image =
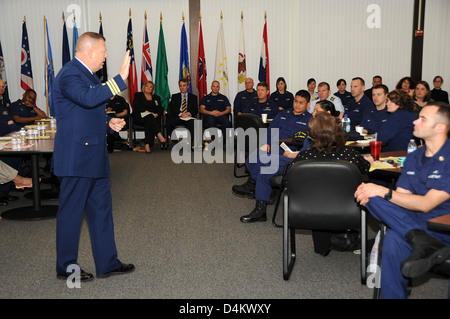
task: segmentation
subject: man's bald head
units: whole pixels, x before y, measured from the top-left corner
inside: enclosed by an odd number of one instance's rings
[[[86,65],[92,72],[96,72],[103,67],[103,64],[107,56],[106,52],[105,41],[104,37],[98,33],[92,32],[86,32],[81,35],[78,39],[76,45],[76,57]]]

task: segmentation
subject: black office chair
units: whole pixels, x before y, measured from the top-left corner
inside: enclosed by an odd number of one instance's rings
[[[248,177],[250,175],[246,173],[239,175],[238,170],[243,167],[245,167],[245,158],[249,154],[257,149],[259,144],[259,129],[266,127],[262,120],[259,116],[252,114],[246,114],[237,115],[234,120],[235,136],[234,135],[235,141],[234,168],[234,176],[238,178],[244,177]],[[238,134],[243,132],[238,129],[243,129],[245,133],[245,131],[252,128],[253,128],[254,135],[250,129],[245,136],[239,135]],[[251,143],[250,135],[252,139],[256,140],[256,143]],[[239,159],[239,154],[241,156]]]
[[[136,124],[133,120],[133,117],[130,113],[129,120],[129,127],[128,125],[129,133],[128,131],[129,139],[129,148],[133,150],[136,146],[136,132],[140,131],[144,133],[144,126]],[[165,138],[167,140],[166,132],[165,117],[165,112],[163,112],[163,116],[160,117],[161,121],[161,132],[162,134]],[[168,145],[168,143],[161,143],[161,149],[167,149]]]
[[[295,234],[295,229],[322,230],[341,230],[352,229],[360,231],[361,245],[361,283],[365,285],[366,279],[367,257],[367,230],[366,213],[363,207],[359,206],[354,197],[354,193],[362,181],[362,175],[356,166],[346,161],[336,160],[308,160],[297,162],[290,167],[287,174],[286,189],[284,194],[283,243],[283,278],[288,281],[296,259]]]

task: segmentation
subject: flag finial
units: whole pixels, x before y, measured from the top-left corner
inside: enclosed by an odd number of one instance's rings
[[[23,22],[26,23],[26,16],[24,16],[24,18]]]
[[[243,20],[243,12],[241,10],[241,20]]]
[[[265,12],[265,17],[264,15],[265,22],[267,19],[267,12]]]
[[[64,23],[65,21],[65,15],[63,10],[62,15],[62,19]]]
[[[160,13],[160,22],[162,23],[163,18],[162,13],[161,11]]]
[[[102,22],[102,15],[100,11],[99,14],[99,21]]]
[[[73,15],[73,21],[75,24],[76,19],[75,12],[75,10],[72,11]]]
[[[221,10],[220,19],[223,20],[223,14]]]
[[[131,7],[129,10],[129,18],[131,18]]]
[[[201,12],[199,12],[199,20],[203,19],[202,18]]]
[[[182,12],[182,21],[184,22],[185,17],[184,16],[184,12]]]
[[[147,21],[147,16],[146,9],[144,15],[145,21]]]

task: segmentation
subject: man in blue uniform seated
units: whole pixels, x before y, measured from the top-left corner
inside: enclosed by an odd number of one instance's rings
[[[231,112],[231,105],[227,97],[219,92],[220,90],[220,83],[217,81],[213,81],[211,85],[211,93],[203,97],[200,104],[200,111],[203,115],[205,129],[216,128],[220,123],[222,132],[222,137],[226,137],[226,129],[232,126],[229,116]]]
[[[339,119],[340,117],[341,121],[344,115],[344,107],[341,100],[338,97],[331,93],[330,85],[326,82],[320,82],[318,86],[318,97],[311,99],[311,101],[310,105],[308,109],[308,112],[312,114],[314,112],[315,104],[320,101],[324,100],[328,100],[332,102],[334,105],[336,110],[340,112]]]
[[[233,108],[233,112],[235,116],[242,114],[243,110],[254,103],[258,99],[256,91],[254,88],[254,82],[252,78],[246,78],[245,81],[245,90],[238,92],[234,100]]]
[[[235,194],[252,198],[256,198],[256,208],[249,214],[241,217],[241,222],[248,223],[262,221],[266,221],[266,208],[269,201],[272,190],[270,183],[270,177],[281,174],[286,164],[294,160],[287,156],[283,156],[284,150],[276,144],[278,147],[278,152],[272,152],[269,143],[271,142],[272,129],[278,129],[279,136],[279,142],[292,140],[294,136],[302,134],[306,136],[309,122],[312,116],[307,110],[310,102],[310,94],[305,90],[301,90],[296,93],[293,105],[293,109],[280,112],[271,123],[267,131],[266,143],[247,157],[245,164],[250,174],[247,182],[241,185],[233,185],[232,190]],[[271,165],[275,163],[275,167]]]
[[[414,111],[415,109],[415,105],[412,97],[403,90],[399,89],[391,92],[387,95],[387,108],[388,116],[382,120],[377,136],[378,141],[382,141],[382,152],[403,150],[407,150],[407,146],[410,140],[414,138],[413,131],[414,127],[413,122],[417,119],[417,115]]]
[[[279,109],[273,101],[268,98],[269,93],[270,93],[268,84],[265,82],[260,82],[257,86],[257,94],[258,100],[253,102],[254,103],[250,105],[245,109],[244,109],[243,113],[247,113],[254,114],[260,117],[263,114],[267,114],[267,119],[274,119],[278,113]]]
[[[351,93],[353,98],[347,103],[344,108],[345,110],[345,114],[350,118],[351,122],[350,122],[352,127],[360,125],[363,115],[370,108],[374,106],[373,102],[364,94],[365,84],[364,80],[360,77],[352,78],[351,87]]]
[[[434,102],[429,104],[421,110],[419,118],[414,123],[414,135],[424,140],[425,144],[407,157],[395,190],[370,183],[360,185],[355,193],[356,200],[367,208],[371,215],[388,226],[388,230],[384,238],[382,254],[381,277],[381,298],[407,298],[408,278],[403,277],[400,264],[411,255],[412,249],[405,236],[411,229],[422,229],[445,244],[450,246],[450,236],[443,233],[427,230],[427,220],[447,214],[450,210],[450,147],[450,107],[446,104]],[[437,249],[430,247],[430,255]]]
[[[372,98],[374,105],[369,107],[364,113],[360,124],[363,128],[363,132],[367,134],[372,134],[377,133],[380,127],[382,121],[386,119],[388,115],[386,106],[387,96],[389,92],[387,86],[383,85],[377,85],[372,90]]]
[[[106,111],[108,115],[112,117],[123,118],[128,126],[129,120],[130,109],[129,105],[123,97],[119,95],[115,95],[111,97],[106,106]],[[119,138],[119,132],[108,132],[107,142],[108,148],[109,153],[113,152],[115,140]]]
[[[384,84],[382,82],[382,77],[378,75],[376,75],[375,77],[374,75],[372,82],[372,86],[371,88],[364,91],[364,93],[373,103],[373,90],[376,86]]]
[[[6,90],[6,82],[4,82],[1,78],[0,80],[0,106],[9,107],[10,103],[9,97],[5,96]]]
[[[49,117],[40,109],[35,105],[36,97],[36,93],[33,89],[28,89],[23,95],[22,100],[18,100],[10,105],[10,113],[15,123],[20,126],[23,127],[27,125],[32,124],[37,120],[45,119]]]

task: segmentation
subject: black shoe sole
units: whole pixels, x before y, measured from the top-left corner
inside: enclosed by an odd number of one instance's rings
[[[244,218],[241,217],[240,221],[243,223],[248,223],[263,222],[267,221],[267,217],[259,218],[252,218],[248,219]]]
[[[81,277],[80,280],[82,282],[87,282],[92,281],[94,280],[94,276],[92,275],[88,277]],[[57,279],[63,280],[67,280],[69,276],[67,275],[63,275],[57,274]]]
[[[446,260],[450,257],[450,247],[445,247],[440,249],[439,249],[427,258],[409,261],[402,263],[401,268],[402,274],[406,277],[411,278],[415,278],[425,273],[431,269],[434,265],[438,265]]]
[[[104,274],[97,274],[97,276],[96,277],[101,279],[111,277],[109,276],[116,275],[121,275],[130,273],[134,271],[135,269],[134,265],[131,269],[124,271],[114,271]]]

